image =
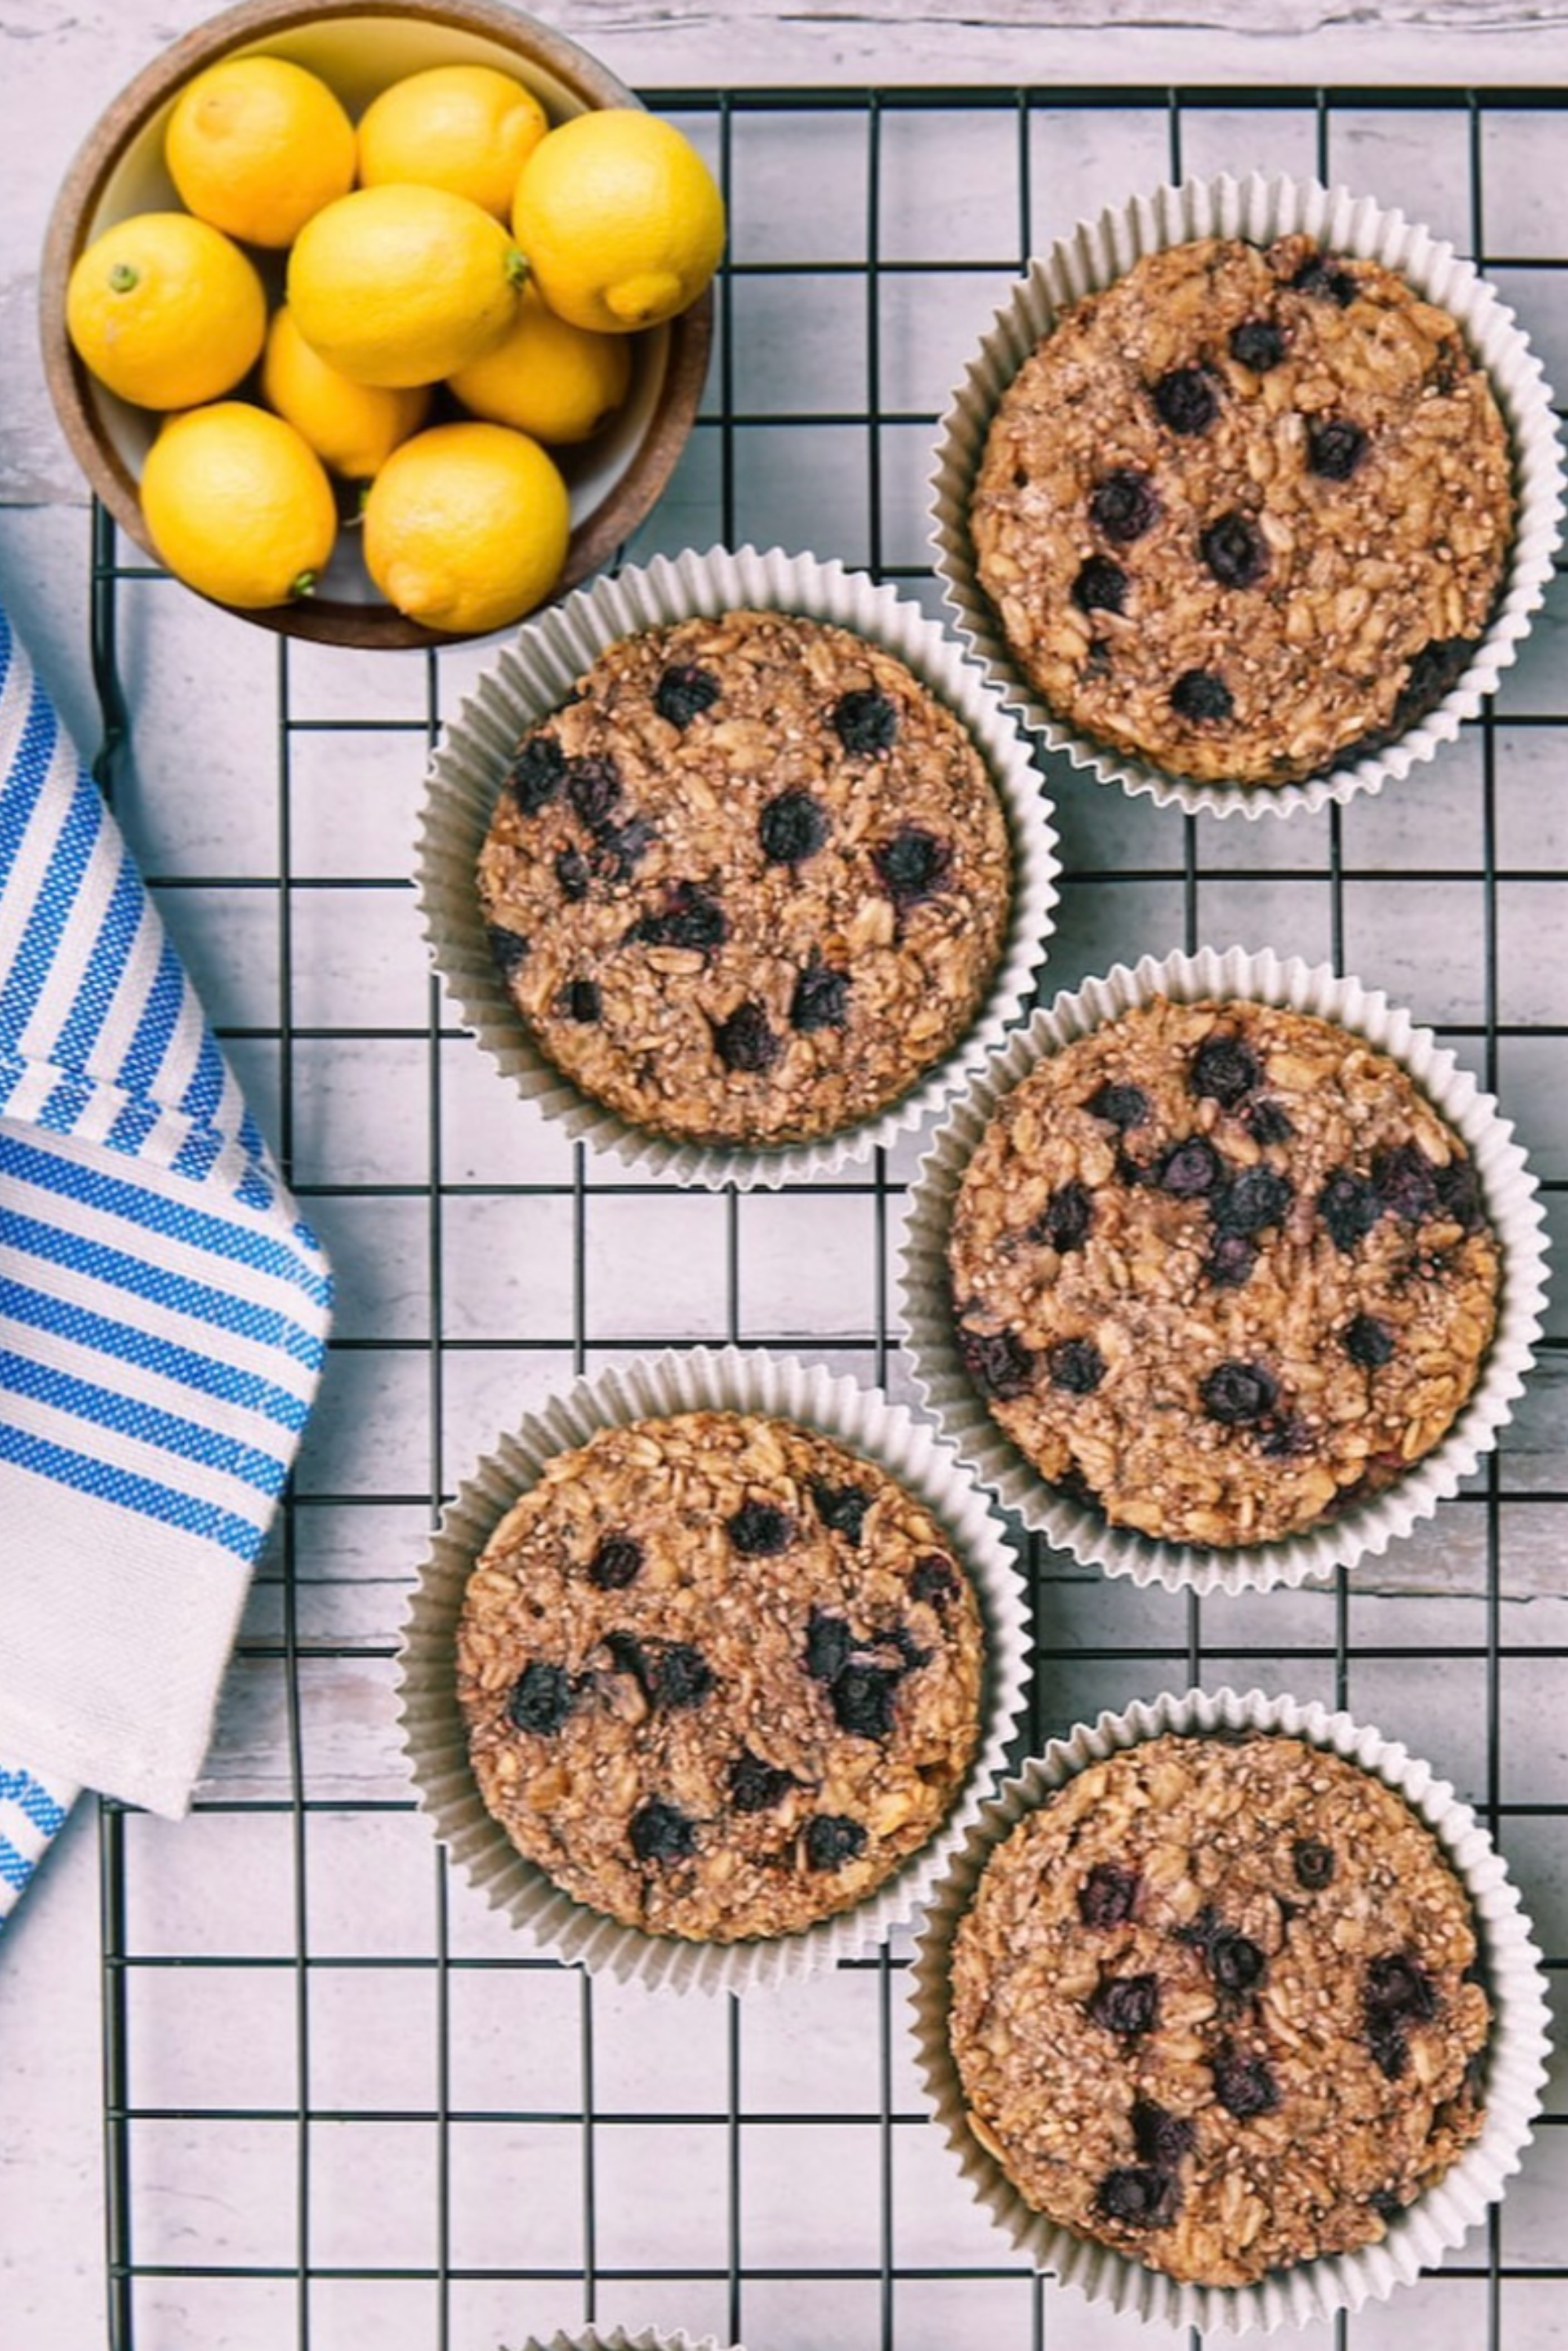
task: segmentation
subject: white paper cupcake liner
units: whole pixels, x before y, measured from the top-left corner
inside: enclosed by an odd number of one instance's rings
[[[890,1144],[945,1101],[969,1065],[1023,1016],[1053,923],[1058,868],[1055,830],[1028,741],[959,647],[912,602],[836,561],[749,548],[660,557],[583,589],[526,626],[465,700],[431,763],[415,861],[419,903],[433,959],[464,1021],[520,1093],[578,1137],[646,1174],[666,1174],[693,1185],[769,1186],[824,1174]],[[537,1050],[494,967],[474,877],[502,778],[524,731],[561,703],[584,670],[611,643],[641,631],[738,609],[776,610],[840,626],[870,640],[903,662],[965,726],[990,771],[1007,812],[1014,873],[1012,915],[995,973],[969,1031],[912,1088],[882,1113],[835,1135],[782,1147],[706,1146],[653,1134],[586,1096]]]
[[[974,1077],[936,1132],[909,1197],[902,1255],[901,1315],[916,1382],[927,1405],[963,1460],[1027,1525],[1080,1560],[1137,1581],[1203,1593],[1297,1584],[1382,1552],[1454,1494],[1495,1443],[1521,1390],[1543,1324],[1546,1225],[1536,1180],[1496,1102],[1434,1038],[1380,994],[1324,967],[1234,947],[1117,967],[1043,1008]],[[1271,1542],[1221,1549],[1162,1541],[1110,1524],[1048,1484],[994,1421],[958,1353],[946,1254],[952,1207],[965,1172],[996,1106],[1044,1057],[1157,995],[1179,1001],[1251,999],[1335,1021],[1401,1064],[1463,1140],[1471,1155],[1503,1259],[1496,1333],[1472,1394],[1442,1442],[1387,1489],[1326,1523]]]
[[[1023,2253],[1090,2300],[1152,2321],[1231,2333],[1312,2322],[1386,2296],[1459,2245],[1519,2168],[1540,2105],[1550,2046],[1550,2014],[1540,1954],[1501,1857],[1471,1811],[1425,1761],[1347,1715],[1283,1697],[1225,1689],[1167,1694],[1072,1729],[998,1790],[928,1907],[909,1983],[920,2071],[932,2108],[974,2194]],[[1381,2241],[1351,2254],[1320,2257],[1239,2289],[1183,2284],[1113,2250],[1077,2236],[1027,2204],[969,2127],[961,2085],[950,2051],[947,2022],[949,1968],[953,1938],[990,1855],[1021,1820],[1087,1765],[1154,1737],[1258,1729],[1294,1737],[1363,1767],[1404,1798],[1432,1832],[1473,1903],[1494,2016],[1488,2047],[1485,2124],[1480,2136],[1443,2179],[1400,2215]]]
[[[1562,533],[1563,479],[1562,440],[1542,366],[1514,316],[1469,262],[1404,215],[1343,189],[1257,174],[1185,182],[1104,212],[1038,257],[982,339],[940,426],[933,486],[937,569],[960,632],[1012,706],[1023,711],[1048,746],[1106,781],[1190,812],[1282,816],[1373,792],[1431,757],[1496,688],[1542,601]],[[1279,787],[1186,779],[1085,737],[1050,712],[1023,676],[975,573],[967,515],[992,417],[1012,376],[1068,305],[1113,283],[1146,255],[1209,235],[1236,237],[1262,246],[1293,232],[1309,234],[1337,254],[1378,261],[1453,316],[1489,376],[1513,446],[1517,531],[1497,607],[1465,673],[1438,705],[1389,745],[1305,781]]]
[[[405,1619],[400,1657],[400,1715],[421,1809],[469,1881],[541,1949],[620,1979],[684,1991],[734,1991],[808,1976],[870,1949],[911,1917],[919,1899],[960,1844],[1003,1767],[1006,1749],[1024,1701],[1028,1656],[1023,1586],[998,1512],[959,1467],[948,1444],[905,1409],[824,1368],[749,1351],[700,1349],[641,1360],[578,1381],[483,1456],[443,1514]],[[878,1465],[932,1511],[972,1579],[985,1631],[986,1658],[981,1734],[972,1763],[950,1813],[935,1834],[857,1906],[793,1935],[712,1945],[633,1928],[572,1898],[515,1849],[484,1807],[469,1764],[467,1737],[456,1694],[455,1635],[467,1580],[491,1533],[547,1461],[607,1426],[701,1409],[746,1411],[789,1420],[835,1439]]]
[[[607,2333],[591,2326],[578,2332],[559,2331],[546,2340],[531,2334],[518,2347],[518,2351],[722,2351],[718,2339],[711,2335],[692,2337],[683,2328],[669,2333],[649,2327],[631,2335],[621,2326]],[[745,2351],[742,2346],[736,2344],[726,2346],[726,2351]]]

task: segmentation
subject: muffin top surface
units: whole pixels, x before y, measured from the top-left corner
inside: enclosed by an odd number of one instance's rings
[[[1162,1736],[1088,1766],[1017,1824],[990,1856],[951,1948],[950,2037],[973,2130],[1030,2204],[1070,2229],[1185,2282],[1233,2287],[1321,2254],[1347,2252],[1381,2238],[1396,2214],[1443,2175],[1480,2126],[1490,2003],[1480,1981],[1473,1907],[1432,1833],[1404,1799],[1362,1768],[1291,1737]]]
[[[518,1848],[574,1897],[634,1927],[710,1942],[792,1933],[863,1899],[939,1828],[967,1774],[980,1735],[984,1663],[981,1612],[971,1583],[932,1514],[872,1461],[794,1424],[750,1414],[701,1411],[610,1428],[552,1461],[497,1528],[470,1579],[457,1637],[458,1691],[483,1800]]]
[[[1305,1529],[1389,1485],[1440,1441],[1473,1389],[1495,1326],[1501,1261],[1475,1166],[1462,1142],[1401,1065],[1333,1021],[1248,1000],[1179,1003],[1157,997],[1045,1057],[995,1107],[959,1184],[949,1230],[948,1257],[959,1353],[993,1417],[1042,1475],[1121,1525],[1174,1542],[1225,1547],[1268,1542]]]
[[[543,1053],[583,1092],[636,1126],[691,1142],[779,1145],[842,1132],[890,1105],[955,1045],[982,1004],[1006,937],[1012,896],[1008,820],[990,771],[963,726],[900,661],[850,631],[779,612],[739,611],[651,630],[611,645],[580,680],[575,697],[532,729],[512,761],[479,863],[480,895],[498,963],[515,1007]]]
[[[1071,306],[1016,372],[993,416],[970,510],[977,572],[1016,662],[1054,715],[1088,738],[1180,777],[1263,784],[1294,782],[1382,746],[1435,706],[1468,664],[1502,583],[1514,524],[1510,441],[1490,384],[1452,318],[1378,263],[1332,255],[1300,235],[1262,248],[1234,239],[1205,239],[1144,256],[1109,288]]]

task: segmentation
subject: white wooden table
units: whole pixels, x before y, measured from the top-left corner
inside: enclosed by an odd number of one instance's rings
[[[450,2001],[451,2104],[568,2108],[579,2093],[576,1982],[484,1967],[515,1953],[458,1886],[440,1919],[431,1849],[401,1797],[385,1656],[418,1546],[418,1507],[314,1511],[292,1618],[275,1571],[257,1589],[203,1794],[243,1809],[124,1825],[136,1950],[280,1960],[277,1968],[156,1968],[132,1983],[131,2100],[176,2116],[202,2106],[286,2112],[297,2093],[291,1742],[298,1733],[312,1802],[307,1882],[312,2105],[343,2114],[430,2107],[435,1998]],[[641,89],[931,84],[1555,85],[1568,70],[1568,5],[1488,0],[1386,0],[1360,16],[1282,0],[1125,0],[956,9],[870,0],[850,10],[588,0],[539,10]],[[899,2270],[994,2269],[997,2275],[899,2286],[899,2346],[1031,2342],[1034,2311],[927,2133],[898,2133],[897,2200],[882,2207],[862,2123],[790,2127],[790,2116],[877,2111],[876,1976],[829,1980],[745,2018],[746,2141],[744,2328],[754,2351],[881,2341],[881,2280],[801,2283],[799,2272],[863,2268],[890,2213]],[[190,0],[0,1],[0,592],[81,743],[97,737],[88,653],[88,505],[47,402],[34,331],[35,264],[53,190],[97,111],[156,49],[205,13]],[[0,1949],[0,2351],[84,2351],[105,2339],[99,1841],[85,1804]],[[460,2290],[318,2282],[309,2299],[313,2350],[424,2351],[439,2340],[492,2347],[580,2315],[581,2195],[536,2136],[471,2129],[452,2139],[452,2238],[432,2254],[431,2134],[388,2120],[369,2168],[321,2132],[312,2170],[311,2260],[328,2271],[450,2262],[468,2273]],[[337,1368],[306,1456],[306,1486],[403,1493],[431,1480],[423,1353],[377,1358],[377,1340],[429,1332],[419,1153],[376,1065],[314,1042],[296,1053],[296,1146],[344,1283],[339,1332],[363,1349]],[[600,1990],[594,2007],[597,2103],[629,2118],[597,2146],[601,2318],[727,2332],[725,2137],[701,2120],[637,2129],[639,2115],[722,2115],[737,2093],[729,2020]],[[275,641],[158,582],[128,589],[122,620],[139,758],[124,816],[149,871],[171,878],[268,870],[277,666]],[[852,1358],[875,1311],[870,1205],[805,1198],[745,1207],[742,1300],[727,1290],[724,1205],[674,1196],[594,1206],[588,1280],[609,1302],[591,1336],[792,1333],[805,1351]],[[447,1175],[470,1184],[446,1249],[448,1483],[475,1448],[570,1365],[483,1343],[562,1325],[570,1200],[484,1196],[485,1184],[550,1179],[560,1146],[517,1122],[473,1047],[454,1039],[441,1051]],[[138,2124],[134,2168],[138,2256],[172,2273],[136,2292],[136,2351],[269,2351],[299,2339],[293,2278],[199,2278],[203,2267],[292,2265],[293,2124],[170,2122]],[[1476,1512],[1454,1510],[1355,1598],[1353,1708],[1421,1747],[1477,1796],[1501,1767],[1476,1691],[1488,1601]],[[855,140],[815,120],[810,141],[759,142],[748,229],[759,256],[822,253],[828,266],[734,354],[741,402],[846,404],[829,219]],[[1568,1795],[1560,1662],[1513,1656],[1568,1637],[1562,1511],[1521,1503],[1507,1519],[1506,1794],[1555,1807]],[[1348,959],[1436,1021],[1476,1027],[1480,909],[1457,881],[1388,892],[1352,881],[1343,894]],[[1129,876],[1180,869],[1180,831],[1088,786],[1066,787],[1063,812],[1075,862],[1128,872],[1084,911],[1064,948],[1073,974],[1130,949],[1180,945],[1180,889]],[[1175,1665],[1091,1654],[1181,1649],[1184,1609],[1090,1581],[1050,1591],[1051,1723],[1182,1677]],[[1204,836],[1206,933],[1323,953],[1327,821],[1310,840],[1282,826]],[[1462,117],[1381,118],[1372,100],[1337,129],[1334,168],[1463,236]],[[300,1026],[330,1028],[348,990],[378,990],[413,1029],[426,1011],[411,928],[373,916],[351,946],[319,914],[332,893],[299,901],[296,1000]],[[1044,233],[1164,172],[1164,129],[1147,111],[1064,121],[1034,203]],[[1477,867],[1477,778],[1458,755],[1409,802],[1346,820],[1351,868]],[[1299,1694],[1331,1694],[1334,1594],[1273,1595],[1206,1614],[1204,1659],[1283,1686],[1256,1660],[1299,1647]],[[1528,1026],[1568,1021],[1568,915],[1563,889],[1499,885],[1503,1013]],[[1563,252],[1568,132],[1524,115],[1489,160],[1489,199],[1532,254]],[[246,958],[266,943],[239,895],[170,890],[164,909],[220,1021],[256,1019]],[[1186,121],[1189,162],[1313,169],[1314,125],[1215,98]],[[1518,737],[1497,854],[1509,870],[1568,866],[1552,742]],[[338,737],[330,794],[300,758],[301,854],[319,877],[354,872],[354,816],[386,777]],[[291,670],[297,708],[418,718],[425,705],[418,659],[365,656],[351,673],[315,655]],[[917,237],[952,214],[963,238],[993,248],[973,173],[1001,117],[953,129],[936,173],[893,184]],[[1426,2337],[1432,2351],[1487,2343],[1487,2283],[1429,2286],[1351,2328],[1355,2351]],[[1550,2131],[1510,2199],[1504,2251],[1511,2264],[1559,2262],[1567,2164]],[[1568,1951],[1568,1839],[1562,1819],[1519,1817],[1506,1840],[1552,1950]],[[1527,1040],[1508,1057],[1517,1114],[1549,1177],[1568,1176],[1564,1064]],[[752,516],[836,554],[835,491],[758,464]],[[1561,1356],[1521,1419],[1518,1490],[1566,1488]],[[1511,2278],[1501,2296],[1504,2351],[1568,2345],[1568,2287]],[[912,407],[988,311],[974,287],[909,356]],[[1058,2351],[1145,2342],[1142,2332],[1048,2297],[1043,2338]],[[1521,673],[1521,708],[1565,708],[1561,610]],[[895,564],[920,563],[919,449],[888,492]],[[418,785],[418,764],[389,781],[384,867],[397,863]],[[701,484],[673,496],[654,544],[714,511]],[[306,1650],[294,1724],[274,1653],[285,1634]],[[1550,307],[1542,339],[1568,379],[1568,302]],[[713,2269],[691,2291],[637,2283],[638,2270]],[[276,1088],[265,1050],[237,1046],[265,1109]],[[894,2031],[891,2105],[919,2104]],[[465,1966],[438,1980],[418,1964],[438,1938]],[[445,664],[449,697],[483,664],[483,649]],[[417,1196],[366,1204],[355,1187],[403,1182]],[[524,2265],[563,2277],[520,2294],[505,2274]]]

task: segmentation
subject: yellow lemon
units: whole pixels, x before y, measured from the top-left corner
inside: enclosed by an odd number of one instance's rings
[[[109,228],[84,251],[72,268],[67,288],[67,331],[83,362],[110,391],[137,404],[160,410],[179,408],[214,399],[235,385],[258,358],[266,330],[266,302],[260,277],[249,259],[221,232],[182,212],[138,214]]]
[[[450,389],[465,406],[483,418],[523,431],[550,444],[568,444],[586,440],[597,432],[625,400],[631,378],[631,346],[626,336],[602,334],[573,326],[549,310],[533,287],[525,287],[517,321],[500,345],[450,378]]]
[[[465,366],[501,340],[515,319],[526,265],[501,225],[472,201],[435,187],[392,183],[352,192],[312,216],[292,248],[287,270],[287,300],[299,331],[322,358],[358,382],[391,387],[432,383]]]
[[[358,180],[364,187],[398,181],[437,185],[472,200],[505,224],[522,162],[549,128],[541,102],[520,81],[491,67],[456,65],[431,68],[402,78],[373,100],[358,124]]]
[[[294,425],[318,457],[335,472],[351,480],[370,479],[394,448],[419,428],[428,411],[431,393],[426,386],[397,389],[358,384],[330,366],[305,341],[286,305],[273,318],[263,358],[261,390],[269,406]]]
[[[178,96],[165,137],[165,161],[178,193],[190,211],[235,237],[266,247],[286,247],[313,214],[353,187],[356,138],[349,118],[333,91],[315,74],[279,57],[246,56],[223,59],[196,76]]]
[[[726,235],[722,198],[706,165],[686,138],[670,123],[639,109],[612,109],[581,114],[549,132],[524,163],[513,208],[513,228],[539,291],[551,308],[576,326],[622,333],[659,323],[684,309],[704,290],[717,265]]]
[[[337,518],[331,486],[319,460],[290,424],[259,407],[232,400],[190,410],[165,422],[145,459],[140,486],[141,508],[156,550],[166,567],[199,592],[245,610],[276,605],[310,592],[333,551]]]
[[[441,424],[416,435],[392,454],[369,489],[363,509],[365,563],[376,586],[403,614],[435,629],[482,634],[518,620],[554,588],[564,568],[570,528],[568,492],[556,465],[535,442],[510,429],[481,421]]]

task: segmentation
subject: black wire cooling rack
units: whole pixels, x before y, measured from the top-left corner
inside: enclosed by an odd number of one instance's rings
[[[404,1791],[389,1689],[398,1620],[425,1529],[479,1450],[573,1372],[668,1343],[732,1339],[817,1357],[904,1392],[888,1263],[913,1148],[827,1182],[741,1198],[631,1181],[530,1121],[428,980],[411,909],[408,844],[427,745],[486,655],[324,655],[220,619],[120,552],[96,517],[92,646],[122,812],[244,1077],[338,1265],[345,1292],[322,1404],[251,1607],[195,1816],[174,1829],[107,1802],[100,1808],[107,2280],[111,2349],[478,2351],[585,2321],[680,2326],[774,2351],[1043,2351],[1150,2339],[1034,2277],[978,2218],[922,2110],[903,2029],[904,1945],[787,1994],[742,2002],[640,2001],[524,1953],[446,1871]],[[1347,183],[1428,223],[1492,274],[1561,381],[1568,379],[1568,94],[1540,90],[1083,88],[653,91],[717,163],[732,222],[711,382],[681,468],[628,555],[746,540],[841,556],[939,609],[926,549],[927,473],[936,422],[961,362],[1028,254],[1097,207],[1189,171],[1279,169]],[[1146,950],[1241,942],[1334,959],[1433,1024],[1519,1122],[1561,1226],[1568,1174],[1568,703],[1560,594],[1480,720],[1388,795],[1291,822],[1194,821],[1049,766],[1067,871],[1051,986]],[[1318,1591],[1199,1602],[1135,1591],[1021,1541],[1038,1641],[1030,1741],[1163,1687],[1234,1680],[1337,1703],[1414,1745],[1480,1808],[1521,1885],[1557,1983],[1568,1963],[1568,1737],[1559,1726],[1568,1593],[1562,1307],[1528,1397],[1483,1475],[1393,1557]],[[1435,2278],[1304,2341],[1541,2351],[1563,2340],[1567,2105],[1560,2085],[1501,2215]]]

